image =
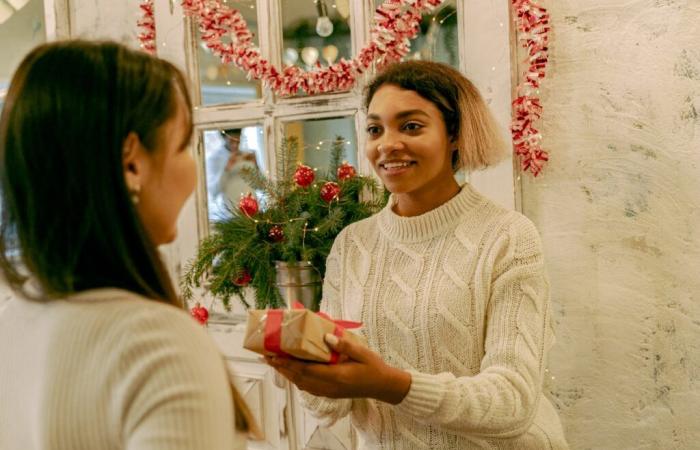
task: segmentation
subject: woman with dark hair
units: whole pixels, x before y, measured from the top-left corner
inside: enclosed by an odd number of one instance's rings
[[[0,121],[0,181],[2,188],[2,221],[0,233],[0,266],[9,283],[20,294],[5,305],[0,320],[0,448],[29,450],[72,449],[219,449],[244,448],[245,407],[230,384],[224,362],[206,332],[184,312],[155,247],[175,239],[177,215],[195,187],[195,165],[188,148],[192,131],[191,103],[183,74],[169,63],[115,44],[70,41],[39,46],[23,60],[12,80]]]
[[[328,259],[321,309],[332,316],[362,322],[369,349],[331,335],[325,336],[328,345],[341,353],[341,363],[331,366],[271,357],[269,363],[306,393],[303,397],[307,408],[327,425],[350,413],[363,449],[503,449],[534,450],[567,448],[557,412],[541,392],[547,357],[553,339],[550,321],[549,291],[539,236],[533,224],[519,213],[503,209],[479,194],[467,183],[460,186],[453,175],[457,169],[477,170],[499,162],[505,151],[492,116],[476,88],[454,68],[433,62],[412,61],[393,65],[371,82],[366,91],[367,122],[365,154],[391,195],[387,208],[374,216],[348,226],[336,239]]]

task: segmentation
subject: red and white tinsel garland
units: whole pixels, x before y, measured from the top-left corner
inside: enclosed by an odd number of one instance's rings
[[[225,63],[232,62],[247,73],[248,77],[261,80],[280,96],[291,96],[301,90],[309,94],[318,94],[352,89],[359,76],[375,62],[378,69],[401,59],[410,51],[410,42],[419,32],[422,15],[434,11],[444,0],[386,0],[375,12],[370,42],[350,61],[344,59],[323,69],[318,62],[316,70],[308,71],[296,66],[289,66],[280,71],[264,58],[253,44],[253,36],[240,12],[221,4],[220,0],[182,0],[182,6],[185,14],[197,19],[204,44]],[[520,42],[527,51],[527,68],[523,72],[523,78],[517,89],[517,97],[513,103],[512,133],[515,152],[521,159],[521,168],[537,177],[550,156],[541,146],[542,136],[533,124],[541,117],[543,109],[537,91],[544,77],[548,60],[549,12],[534,0],[512,0]],[[143,49],[155,54],[155,22],[153,16],[153,0],[142,0],[143,17],[138,23],[143,31],[138,35]],[[225,36],[231,42],[224,42]]]
[[[141,44],[141,46],[147,53],[155,54],[156,50],[156,29],[155,25],[153,0],[143,0],[139,6],[142,12],[142,18],[138,20],[137,24],[141,31],[138,36],[138,39]]]
[[[371,41],[351,60],[342,59],[329,67],[322,68],[318,62],[315,70],[307,71],[297,66],[288,66],[281,71],[265,59],[253,44],[253,36],[240,12],[223,4],[218,0],[182,0],[184,14],[196,18],[204,44],[225,63],[232,63],[246,72],[249,78],[261,80],[280,96],[292,96],[300,90],[312,95],[352,89],[358,77],[374,62],[379,69],[404,57],[410,50],[410,41],[418,34],[422,16],[438,7],[445,0],[387,0],[375,11],[375,24],[371,32]],[[155,52],[154,31],[149,26],[152,22],[153,0],[143,0],[141,6],[145,17],[138,23],[145,31],[138,36],[143,48],[151,53]]]
[[[548,153],[542,147],[542,136],[535,126],[535,122],[541,118],[543,108],[538,93],[541,81],[545,78],[545,72],[548,61],[548,48],[550,27],[549,22],[550,16],[547,10],[538,4],[537,0],[513,0],[519,39],[523,48],[527,50],[526,68],[523,72],[523,78],[517,89],[517,97],[513,102],[513,114],[512,133],[515,152],[520,158],[522,170],[531,172],[534,176],[538,176],[549,158]]]

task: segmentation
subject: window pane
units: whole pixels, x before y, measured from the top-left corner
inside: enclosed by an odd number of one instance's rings
[[[223,64],[218,56],[213,54],[201,40],[199,30],[197,30],[196,38],[202,105],[233,104],[254,101],[261,98],[261,82],[247,79],[246,74],[232,63]],[[256,0],[228,0],[225,4],[233,9],[239,10],[245,19],[251,32],[254,36],[253,44],[259,47]]]
[[[299,143],[299,161],[313,168],[317,168],[320,173],[325,173],[330,166],[331,147],[339,136],[344,143],[344,160],[357,167],[357,146],[354,117],[340,117],[338,118],[310,119],[308,120],[287,122],[283,125],[285,137],[296,137]]]
[[[261,171],[266,171],[263,137],[263,128],[260,124],[241,128],[214,129],[204,131],[202,137],[204,141],[205,157],[205,172],[209,217],[210,224],[231,217],[230,210],[237,207],[240,197],[253,190],[248,185],[241,176],[241,169],[258,167]]]
[[[11,3],[0,1],[0,49],[0,110],[1,110],[11,77],[21,60],[32,48],[41,43],[45,42],[44,6],[42,0],[30,0],[29,2],[19,1]]]
[[[343,58],[348,59],[352,58],[351,32],[349,23],[350,13],[350,0],[282,0],[283,35],[282,60],[284,65],[296,65],[308,71],[318,67],[327,67]]]
[[[447,0],[431,15],[424,15],[421,24],[421,31],[411,42],[411,48],[409,54],[403,59],[431,60],[446,63],[454,67],[459,67],[459,57],[456,0]],[[385,0],[375,0],[375,7],[380,6]]]

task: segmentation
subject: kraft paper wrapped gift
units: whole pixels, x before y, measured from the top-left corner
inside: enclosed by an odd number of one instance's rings
[[[329,363],[336,363],[338,353],[332,352],[324,340],[325,334],[329,333],[344,337],[356,343],[366,346],[366,341],[363,337],[347,329],[360,327],[361,323],[342,321],[335,321],[320,313],[315,313],[305,309],[270,309],[268,310],[249,310],[246,334],[244,341],[244,348],[263,355],[285,355],[304,360]]]

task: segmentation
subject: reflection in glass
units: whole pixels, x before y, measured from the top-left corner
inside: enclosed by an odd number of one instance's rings
[[[199,30],[196,35],[196,41],[198,45],[197,53],[199,72],[202,105],[233,104],[254,101],[261,98],[261,82],[247,79],[245,72],[238,68],[233,63],[223,64],[220,58],[212,53],[201,40]],[[254,45],[259,46],[257,20],[256,0],[227,0],[226,5],[231,8],[239,10],[246,21],[249,29],[254,36]]]
[[[331,146],[338,136],[342,137],[345,142],[344,160],[357,167],[357,146],[354,117],[341,117],[337,118],[311,119],[300,121],[286,122],[284,126],[285,138],[296,137],[299,143],[299,161],[324,173],[328,170],[330,162],[330,154]]]
[[[253,191],[241,176],[241,171],[245,168],[253,168],[257,167],[261,170],[266,171],[264,156],[263,133],[263,126],[248,126],[250,127],[209,130],[203,132],[205,152],[205,171],[209,217],[210,223],[224,220],[231,217],[230,211],[237,206],[241,196]]]
[[[410,53],[404,59],[428,60],[446,63],[457,68],[459,64],[458,54],[458,37],[456,0],[445,0],[439,8],[434,11],[432,15],[427,14],[423,16],[420,27],[420,33],[411,42]],[[380,6],[385,0],[375,0],[375,7]]]
[[[349,23],[350,11],[350,0],[282,0],[283,34],[282,59],[284,66],[295,65],[307,70],[331,65],[342,58],[352,59],[351,34]]]
[[[11,77],[23,57],[34,47],[46,41],[46,36],[44,18],[44,5],[42,0],[23,1],[6,2],[0,1],[0,44],[0,82],[0,111],[1,111]]]

